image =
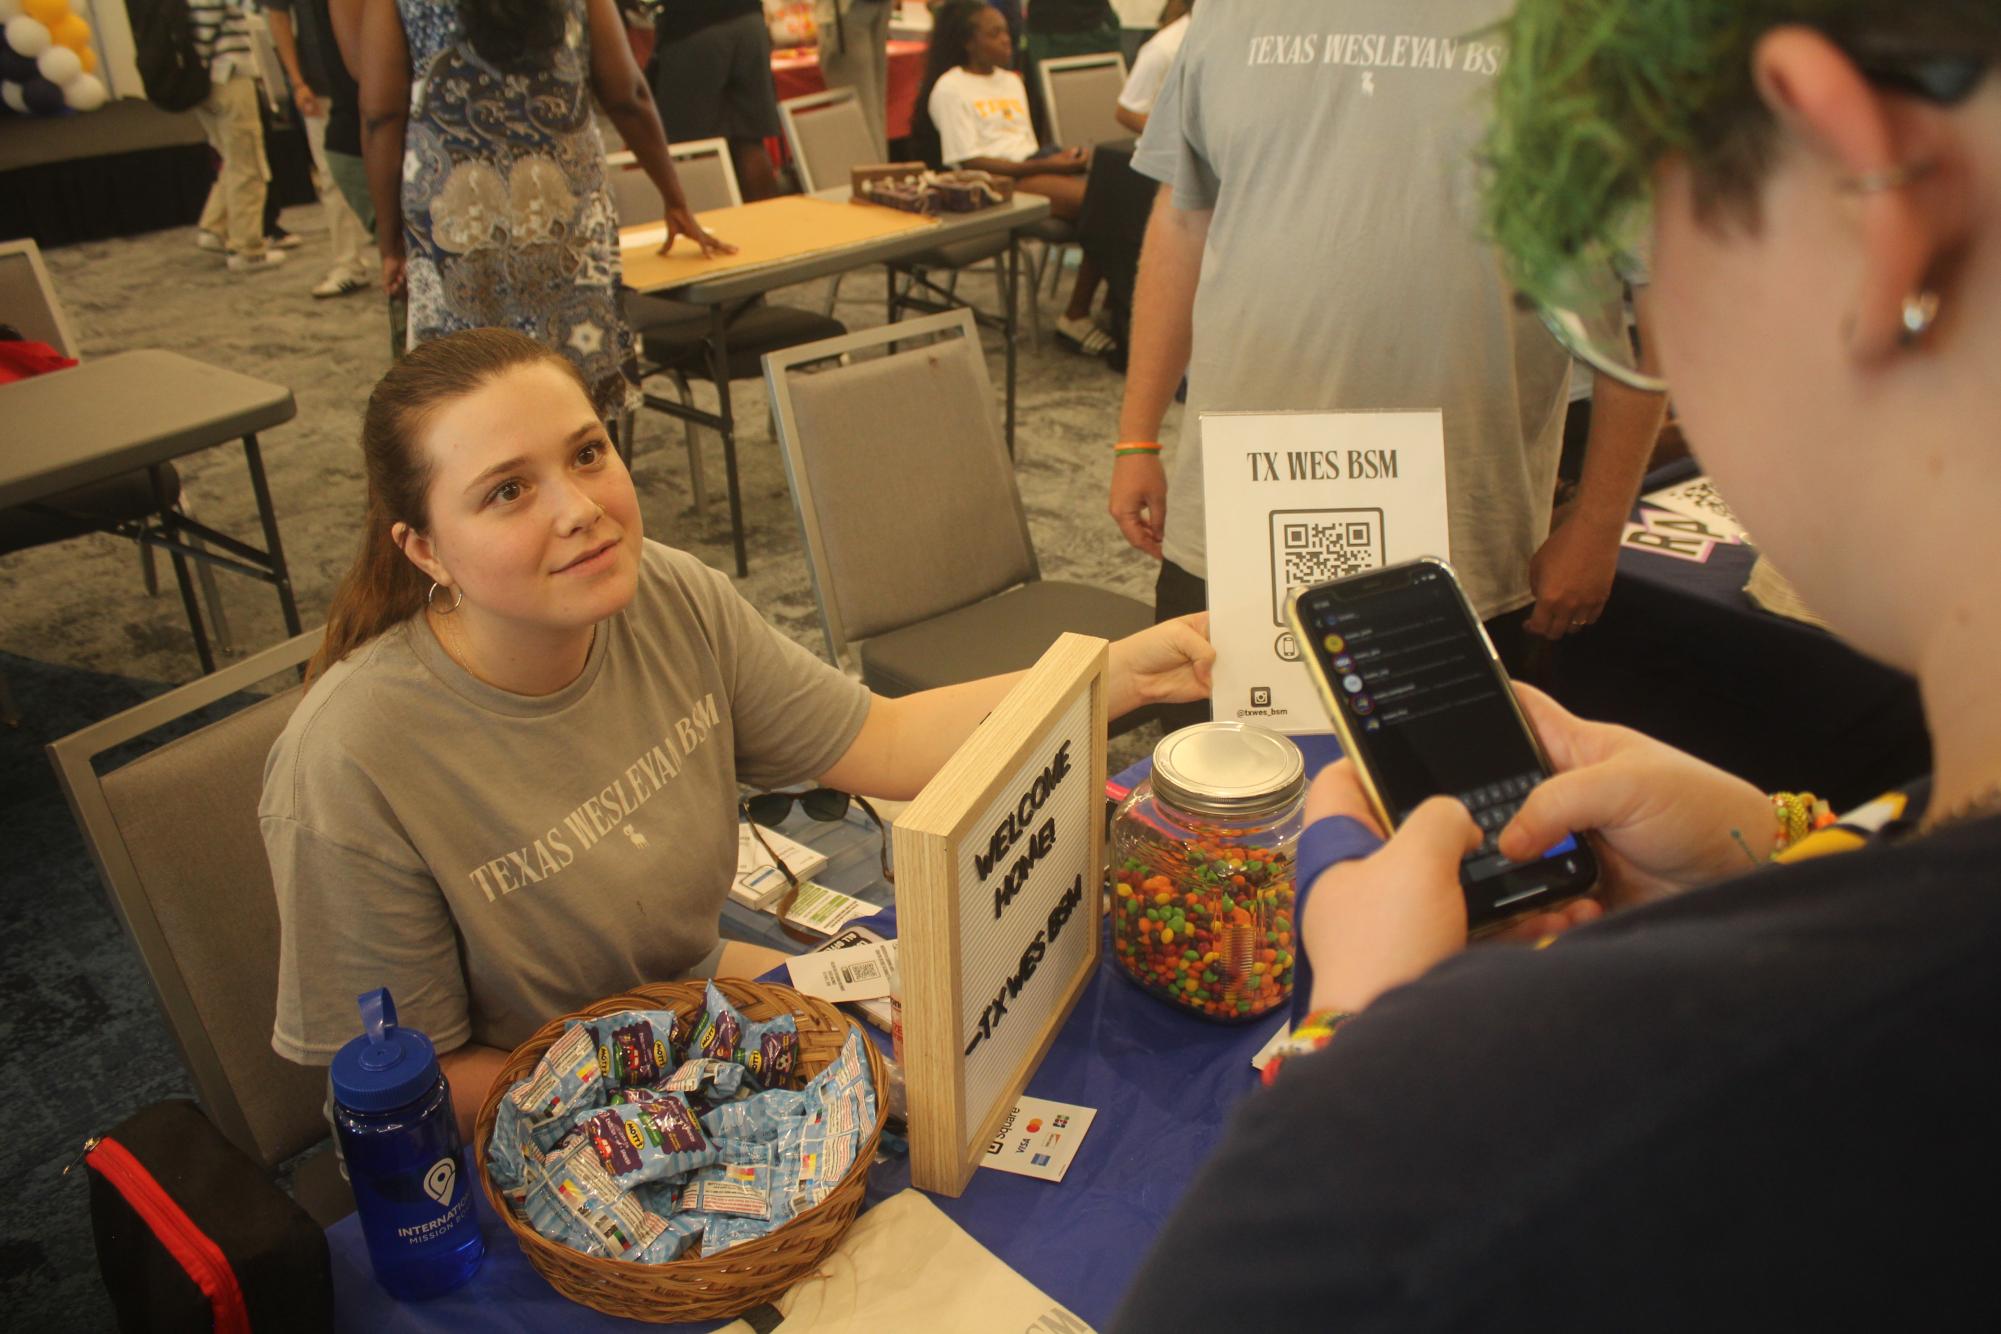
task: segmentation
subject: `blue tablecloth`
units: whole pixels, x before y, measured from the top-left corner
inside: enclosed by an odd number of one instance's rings
[[[1217,1025],[1170,1008],[1128,984],[1110,963],[1110,950],[1026,1091],[1029,1095],[1093,1107],[1099,1113],[1063,1182],[1049,1183],[996,1171],[977,1170],[961,1198],[932,1197],[945,1213],[1024,1277],[1096,1328],[1108,1324],[1132,1276],[1196,1168],[1220,1138],[1233,1105],[1257,1085],[1249,1060],[1284,1020],[1278,1012],[1244,1025]],[[373,1281],[358,1220],[353,1215],[329,1229],[339,1329],[357,1331],[585,1331],[651,1328],[710,1330],[722,1323],[652,1327],[600,1315],[560,1297],[529,1267],[510,1233],[480,1201],[489,1254],[478,1276],[458,1291],[422,1304],[391,1300]],[[872,1167],[869,1204],[909,1186],[908,1160],[894,1159]],[[1310,774],[1340,753],[1332,737],[1298,737]],[[843,849],[829,865],[840,869],[854,846],[872,847],[873,832],[834,831]],[[891,909],[864,922],[893,936],[895,915]],[[812,831],[795,817],[785,831],[804,840]],[[1144,771],[1144,761],[1119,777],[1134,782]]]
[[[1758,552],[1752,547],[1723,545],[1702,564],[1629,548],[1621,551],[1614,588],[1600,621],[1587,632],[1561,642],[1552,674],[1538,681],[1581,716],[1628,725],[1716,764],[1768,790],[1811,789],[1843,809],[1930,772],[1930,746],[1914,680],[1865,657],[1838,638],[1816,627],[1758,609],[1743,590]],[[1696,474],[1696,464],[1683,460],[1647,477],[1647,493]]]
[[[1256,1085],[1249,1060],[1283,1019],[1277,1014],[1240,1027],[1212,1024],[1173,1010],[1126,983],[1106,959],[1026,1091],[1031,1095],[1094,1107],[1099,1114],[1063,1182],[1053,1183],[979,1169],[961,1198],[932,1197],[946,1213],[1022,1275],[1095,1327],[1108,1322],[1132,1274],[1200,1161],[1219,1139],[1230,1107]],[[479,1274],[461,1290],[429,1302],[408,1304],[392,1300],[373,1283],[357,1216],[330,1228],[339,1329],[360,1331],[567,1330],[632,1329],[640,1325],[591,1313],[556,1294],[528,1265],[514,1240],[481,1201],[489,1254]],[[871,1203],[909,1186],[907,1159],[877,1162],[868,1183]],[[888,935],[895,931],[892,911],[866,921]]]

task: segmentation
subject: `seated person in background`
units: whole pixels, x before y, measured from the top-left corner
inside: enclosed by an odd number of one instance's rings
[[[738,783],[776,789],[810,779],[851,793],[912,797],[1006,692],[1014,678],[998,677],[892,699],[878,697],[767,625],[723,576],[689,555],[644,539],[635,490],[570,360],[517,332],[483,328],[419,344],[372,391],[362,430],[369,498],[360,553],[336,593],[305,696],[270,754],[260,815],[282,919],[275,1050],[299,1064],[325,1064],[357,1029],[356,994],[387,985],[406,1020],[437,1043],[465,1131],[510,1050],[548,1019],[639,983],[724,972],[755,975],[777,961],[773,951],[718,942],[718,918],[736,867]],[[1211,652],[1200,617],[1158,626],[1111,646],[1108,707],[1114,716],[1151,701],[1206,695]]]
[[[1114,114],[1119,123],[1137,134],[1142,133],[1187,31],[1195,0],[1169,0],[1162,12],[1162,26],[1140,49],[1119,98]]]
[[[924,85],[918,99],[915,133],[922,140],[928,132],[937,136],[940,160],[946,167],[975,169],[1013,178],[1018,189],[1049,198],[1053,217],[1073,222],[1083,210],[1089,157],[1081,148],[1047,149],[1037,145],[1022,77],[1009,68],[1013,48],[1004,16],[984,0],[949,0],[935,11]],[[1113,350],[1112,337],[1092,322],[1092,307],[1101,279],[1096,265],[1087,255],[1081,262],[1065,313],[1057,320],[1057,334],[1072,347],[1094,356]]]
[[[1501,835],[1502,852],[1523,859],[1580,830],[1598,845],[1607,915],[1534,950],[1501,944],[1468,950],[1457,866],[1481,833],[1451,798],[1422,805],[1377,852],[1353,825],[1310,825],[1301,845],[1302,923],[1324,1049],[1287,1058],[1272,1087],[1249,1098],[1132,1285],[1116,1330],[1480,1330],[1965,1329],[2001,1327],[1986,1218],[2001,1182],[1994,1130],[2001,1089],[2001,755],[2001,542],[1991,515],[2001,492],[2001,79],[2001,9],[1987,0],[1657,0],[1522,0],[1495,40],[1503,52],[1488,212],[1520,290],[1556,306],[1603,290],[1590,271],[1651,233],[1653,323],[1665,376],[1700,462],[1801,596],[1859,648],[1918,677],[1938,758],[1928,793],[1894,793],[1835,827],[1805,833],[1796,806],[1633,732],[1580,721],[1530,690],[1521,692],[1555,768]],[[1355,774],[1344,762],[1315,782],[1307,815],[1369,821]],[[1188,1283],[1188,1264],[1223,1241],[1248,1241],[1215,1276]],[[1317,874],[1307,848],[1325,838],[1357,855]],[[1884,526],[1866,545],[1836,516],[1867,514]]]

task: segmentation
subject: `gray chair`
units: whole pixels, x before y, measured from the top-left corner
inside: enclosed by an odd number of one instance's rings
[[[1154,621],[1148,604],[1101,588],[1042,578],[1000,426],[972,312],[961,309],[767,355],[764,369],[830,657],[845,667],[851,655],[869,687],[892,696],[1027,667],[1062,633],[1072,631],[1116,639],[1143,629]]]
[[[329,1137],[326,1071],[293,1065],[271,1049],[280,945],[276,900],[259,828],[258,809],[266,757],[302,694],[297,685],[248,705],[100,775],[99,756],[172,725],[307,660],[323,637],[317,628],[48,745],[48,753],[112,903],[139,954],[206,1113],[228,1139],[268,1171]],[[324,1225],[352,1211],[352,1199],[331,1151],[303,1162],[292,1186],[301,1205]]]
[[[644,375],[665,374],[674,385],[683,407],[693,407],[691,380],[707,380],[721,396],[729,394],[728,382],[757,378],[763,353],[846,333],[846,326],[832,317],[755,299],[725,312],[724,357],[717,354],[711,308],[627,291],[622,297],[625,317],[638,342]],[[669,148],[689,208],[697,212],[740,205],[743,201],[726,139],[714,138],[676,143]],[[609,155],[606,160],[607,183],[620,226],[627,227],[662,220],[662,199],[630,152]],[[683,418],[693,500],[698,511],[707,509],[707,487],[695,422]],[[737,485],[734,427],[722,430],[728,484],[733,492]],[[666,401],[648,391],[646,405],[660,410]],[[629,422],[624,438],[633,439]]]
[[[804,192],[848,185],[853,166],[876,164],[880,160],[866,115],[853,88],[840,88],[781,101],[780,122]],[[962,304],[955,291],[960,272],[992,260],[998,298],[1007,300],[1000,258],[1008,247],[1007,235],[948,243],[884,266],[889,290],[888,319],[894,323],[905,308],[925,310],[934,306],[920,294],[925,290],[953,304]],[[842,275],[830,279],[825,309],[831,315]],[[1032,301],[1029,310],[1031,325],[1039,337],[1038,313]],[[928,276],[937,271],[946,275],[942,288]],[[1034,226],[1024,231],[1037,235]]]
[[[37,502],[0,510],[0,555],[65,540],[90,533],[110,531],[136,537],[138,526],[169,507],[182,517],[192,516],[182,497],[179,472],[170,462],[80,487]],[[0,241],[0,324],[10,325],[27,339],[47,343],[66,356],[81,361],[81,355],[34,240]],[[195,573],[202,588],[216,645],[226,653],[233,651],[228,620],[208,561],[197,559]],[[151,546],[140,542],[141,572],[148,595],[157,594],[159,585]],[[202,549],[198,540],[189,539],[193,548]]]
[[[1090,147],[1100,142],[1130,137],[1131,132],[1117,122],[1115,109],[1127,75],[1125,59],[1120,52],[1104,52],[1038,60],[1035,72],[1052,142],[1068,147]],[[1052,296],[1060,279],[1061,265],[1053,262],[1061,250],[1078,242],[1074,224],[1051,220],[1054,225],[1031,275],[1031,293],[1039,289],[1044,272],[1049,272]]]
[[[1045,59],[1037,62],[1037,76],[1053,142],[1066,146],[1087,147],[1100,142],[1128,138],[1132,133],[1118,122],[1114,111],[1128,75],[1124,58],[1119,52],[1103,52]]]

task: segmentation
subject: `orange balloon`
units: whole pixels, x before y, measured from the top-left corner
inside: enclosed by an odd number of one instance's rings
[[[48,26],[52,31],[70,12],[70,0],[22,0],[22,12]]]
[[[80,59],[82,69],[85,74],[94,74],[97,62],[94,49],[87,45],[76,50]]]
[[[90,47],[91,29],[88,21],[73,12],[51,26],[51,34],[55,43],[81,54]]]

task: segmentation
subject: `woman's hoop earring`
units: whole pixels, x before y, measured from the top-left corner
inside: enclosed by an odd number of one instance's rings
[[[1935,325],[1940,310],[1940,298],[1936,292],[1921,289],[1905,297],[1903,302],[1900,341],[1903,346],[1910,347],[1921,341]]]
[[[463,590],[457,587],[450,588],[454,598],[449,607],[441,610],[435,606],[435,595],[441,586],[438,582],[434,581],[427,592],[425,600],[426,606],[433,613],[439,615],[448,615],[457,610],[463,601]]]

